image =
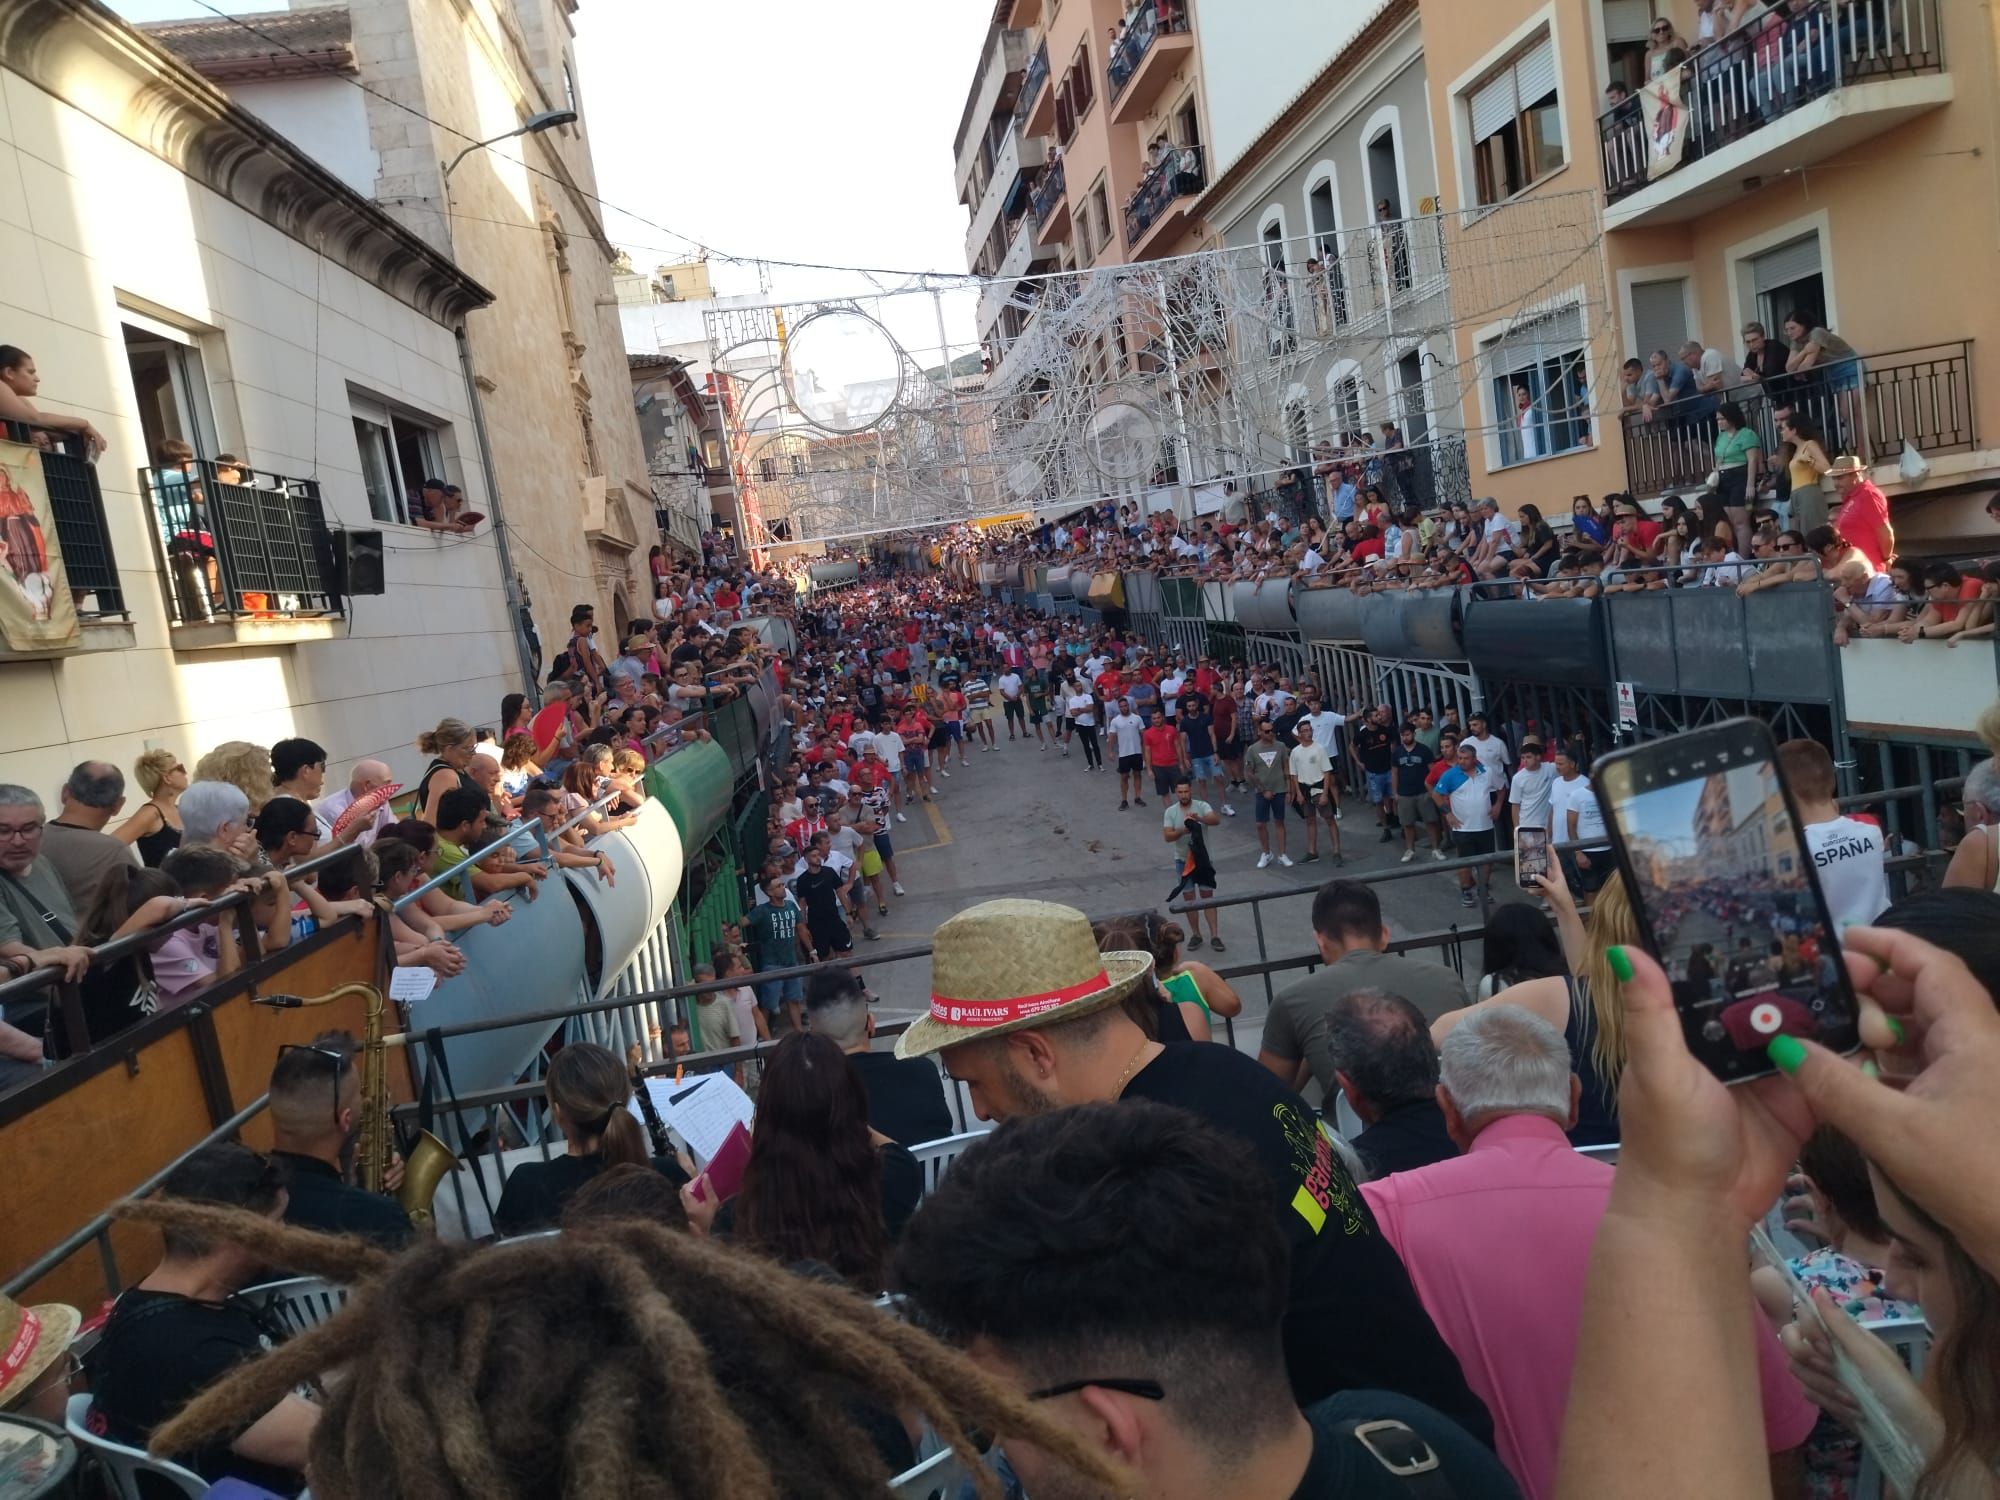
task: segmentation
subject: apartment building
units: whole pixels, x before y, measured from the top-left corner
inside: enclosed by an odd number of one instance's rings
[[[0,429],[10,499],[29,493],[43,548],[23,550],[20,515],[8,520],[9,565],[0,584],[40,607],[38,623],[0,606],[0,778],[51,794],[78,760],[97,757],[128,768],[145,749],[168,748],[189,765],[220,741],[309,735],[334,751],[333,778],[360,756],[385,758],[406,781],[421,766],[414,735],[447,714],[487,723],[524,673],[491,529],[447,536],[402,524],[398,500],[429,476],[460,484],[471,511],[493,511],[457,331],[492,295],[446,256],[157,44],[87,0],[3,0],[0,28],[0,341],[27,350],[41,373],[38,410],[86,418],[107,440],[97,458],[61,434]],[[164,445],[185,442],[196,457],[185,469],[163,460]]]
[[[1520,312],[1504,322],[1458,329],[1459,355],[1477,371],[1465,394],[1473,488],[1513,506],[1623,488],[1645,496],[1700,488],[1713,460],[1700,426],[1620,415],[1620,365],[1693,340],[1724,355],[1727,389],[1774,451],[1775,410],[1789,403],[1818,424],[1832,449],[1858,450],[1892,499],[1898,536],[1918,549],[1991,533],[1979,507],[2000,469],[2000,391],[1988,370],[2000,312],[1989,297],[1939,296],[1942,289],[1984,284],[2000,201],[1988,139],[1996,57],[1993,14],[1975,0],[1789,0],[1719,40],[1704,38],[1695,0],[1499,0],[1476,7],[1422,0],[1428,80],[1444,205],[1473,215],[1489,205],[1596,198],[1602,271],[1564,273],[1565,256],[1554,256]],[[1810,380],[1744,381],[1749,326],[1777,338],[1790,315],[1835,333],[1857,356]],[[1686,62],[1665,70],[1670,86],[1634,95],[1674,44],[1685,44]],[[1908,443],[1930,472],[1907,484],[1896,466]]]
[[[633,410],[611,279],[617,253],[601,226],[583,102],[570,49],[579,7],[573,0],[349,0],[245,18],[249,28],[187,0],[186,17],[140,28],[175,50],[229,94],[492,291],[493,305],[466,320],[466,334],[510,542],[510,556],[546,640],[564,633],[571,604],[592,602],[608,630],[647,613],[644,551],[654,538],[648,467]],[[390,480],[382,499],[385,526],[399,526],[408,502]]]

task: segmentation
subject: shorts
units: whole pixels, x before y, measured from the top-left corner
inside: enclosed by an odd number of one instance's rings
[[[1367,771],[1366,776],[1366,797],[1369,802],[1379,804],[1390,799],[1392,792],[1392,776],[1390,772]]]
[[[1005,717],[1011,721],[1021,721],[1025,714],[1025,708],[1020,699],[1005,699],[1003,703]],[[1041,716],[1037,715],[1037,723]]]
[[[1171,765],[1160,765],[1156,764],[1151,767],[1156,793],[1163,799],[1171,795],[1175,786],[1183,777],[1178,764]]]
[[[823,958],[830,954],[844,954],[853,952],[852,932],[843,921],[818,931],[807,927],[814,947]]]
[[[1452,843],[1455,851],[1462,857],[1495,853],[1496,847],[1496,834],[1492,828],[1477,831],[1453,830]]]
[[[1191,775],[1194,780],[1220,779],[1220,771],[1217,758],[1213,756],[1193,756],[1191,760]]]
[[[900,684],[908,685],[911,681],[911,673],[909,669],[895,669],[892,674],[894,681]]]
[[[1859,359],[1847,359],[1825,366],[1825,384],[1828,391],[1837,393],[1859,389],[1861,382],[1861,363]]]
[[[1118,756],[1117,771],[1121,776],[1129,774],[1136,775],[1141,773],[1144,768],[1144,758],[1142,754],[1132,754]]]
[[[1437,825],[1441,820],[1438,807],[1429,795],[1399,795],[1395,799],[1395,807],[1398,820],[1406,827],[1416,826],[1419,822]]]
[[[774,1015],[778,1013],[785,1002],[800,1003],[804,997],[803,978],[793,977],[786,979],[757,982],[754,986],[758,1003],[768,1013]]]
[[[945,721],[941,727],[946,741],[962,742],[964,735],[964,727],[961,721]]]
[[[875,850],[884,862],[894,858],[894,852],[891,837],[887,831],[881,831],[872,836]]]
[[[883,857],[877,848],[870,846],[864,846],[861,851],[859,865],[861,876],[865,879],[874,877],[882,873],[884,866]]]
[[[1259,824],[1272,822],[1283,825],[1286,800],[1286,794],[1282,792],[1268,795],[1258,790],[1255,794],[1255,821]]]
[[[919,748],[906,748],[903,755],[903,769],[909,773],[919,773],[927,769],[927,751]]]

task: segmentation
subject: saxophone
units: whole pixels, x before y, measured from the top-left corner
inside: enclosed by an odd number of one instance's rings
[[[356,1153],[357,1184],[369,1192],[386,1193],[387,1176],[396,1150],[388,1094],[386,1050],[406,1044],[407,1033],[384,1034],[387,1000],[376,985],[356,982],[343,985],[322,996],[307,998],[287,996],[262,996],[262,1003],[289,1008],[319,1006],[356,994],[366,997],[360,1130]],[[456,1154],[431,1132],[421,1130],[405,1164],[403,1179],[394,1196],[418,1229],[433,1229],[432,1202],[441,1180],[456,1165]]]

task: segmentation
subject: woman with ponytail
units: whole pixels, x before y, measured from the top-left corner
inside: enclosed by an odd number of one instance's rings
[[[524,1162],[509,1174],[493,1223],[501,1235],[514,1235],[555,1225],[571,1195],[603,1171],[618,1164],[647,1165],[651,1159],[643,1129],[629,1108],[632,1082],[618,1055],[595,1043],[577,1042],[560,1049],[550,1063],[544,1090],[551,1116],[567,1142],[567,1153],[549,1160]]]

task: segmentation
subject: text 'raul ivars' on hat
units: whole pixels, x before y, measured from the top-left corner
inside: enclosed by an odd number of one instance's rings
[[[1152,971],[1152,956],[1139,952],[1099,952],[1089,918],[1072,907],[1033,900],[1001,899],[973,906],[942,924],[933,937],[931,1010],[897,1039],[898,1057],[920,1056],[979,1039],[1028,1028],[1061,1024],[1118,1002]]]

